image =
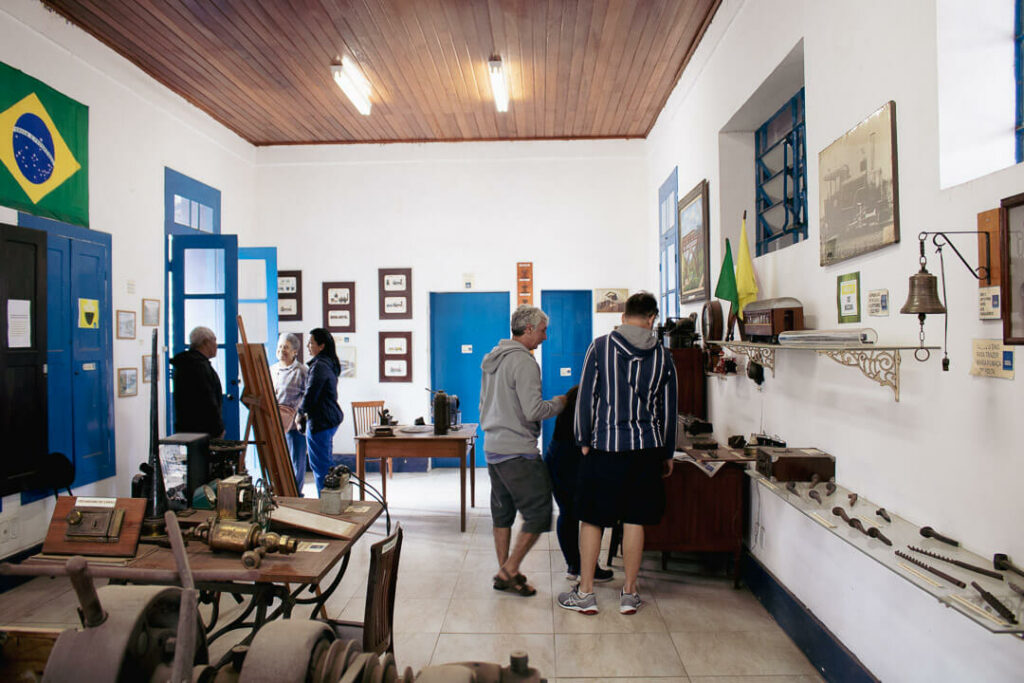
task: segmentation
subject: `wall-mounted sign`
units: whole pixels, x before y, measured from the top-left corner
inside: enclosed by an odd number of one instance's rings
[[[380,331],[379,336],[379,382],[412,382],[412,332],[408,331],[397,332],[389,331]]]
[[[323,282],[322,286],[323,306],[323,324],[328,331],[354,333],[356,329],[355,316],[355,282]]]
[[[302,276],[301,271],[296,270],[292,271],[278,271],[277,285],[278,295],[278,316],[280,321],[298,321],[302,319]]]
[[[533,262],[518,262],[516,268],[516,281],[517,305],[533,305]]]
[[[395,319],[412,319],[412,291],[411,268],[383,268],[378,270],[379,296],[379,316],[380,320]]]

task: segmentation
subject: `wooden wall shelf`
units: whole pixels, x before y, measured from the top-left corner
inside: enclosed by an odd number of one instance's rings
[[[895,401],[899,402],[901,350],[915,351],[922,347],[915,346],[883,346],[872,344],[784,345],[736,341],[706,341],[707,344],[714,344],[747,356],[750,360],[758,363],[770,369],[775,377],[775,352],[779,349],[799,351],[812,351],[829,358],[842,365],[858,368],[865,377],[893,390]],[[937,345],[923,348],[929,351],[938,349]]]

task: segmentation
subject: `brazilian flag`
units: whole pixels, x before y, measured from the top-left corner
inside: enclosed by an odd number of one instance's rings
[[[88,107],[62,94],[20,71],[0,62],[0,160],[4,168],[0,170],[0,204],[30,213],[84,226],[89,224],[88,199]]]

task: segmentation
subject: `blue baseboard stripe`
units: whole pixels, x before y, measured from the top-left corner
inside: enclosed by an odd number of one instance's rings
[[[815,667],[823,678],[831,683],[879,683],[877,679],[852,652],[847,649],[813,614],[752,555],[747,554],[743,567],[743,578],[750,590]]]

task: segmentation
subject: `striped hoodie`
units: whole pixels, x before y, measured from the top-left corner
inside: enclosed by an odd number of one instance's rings
[[[670,355],[648,328],[623,324],[607,335],[595,339],[587,350],[581,377],[575,420],[575,435],[578,444],[612,452],[657,448],[663,448],[666,459],[671,457],[675,449],[676,433],[677,389],[675,369]]]

